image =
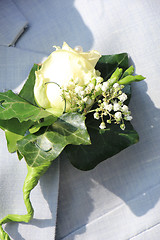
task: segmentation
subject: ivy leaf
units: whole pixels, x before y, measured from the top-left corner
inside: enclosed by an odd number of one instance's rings
[[[77,145],[82,144],[87,145],[85,144],[90,144],[90,138],[87,131],[85,124],[85,117],[80,114],[76,113],[67,113],[61,116],[56,122],[50,126],[41,128],[39,131],[34,134],[30,134],[26,136],[21,140],[17,142],[18,147],[18,151],[23,155],[28,165],[35,167],[43,164],[48,161],[51,161],[57,158],[62,151],[66,145],[71,144]]]
[[[17,118],[13,118],[9,120],[0,120],[0,128],[5,131],[5,134],[7,142],[8,151],[11,152],[15,152],[17,150],[17,146],[16,145],[17,141],[21,139],[25,134],[28,129],[32,126],[33,122],[31,121],[27,121],[20,123]]]
[[[21,122],[30,120],[35,121],[37,121],[42,118],[49,116],[51,114],[46,111],[40,108],[33,105],[26,101],[22,98],[15,94],[10,90],[4,93],[0,93],[0,119],[4,120],[8,120],[12,118],[16,118]]]
[[[39,131],[40,128],[44,126],[49,126],[53,124],[57,119],[58,118],[53,115],[51,115],[47,117],[42,120],[44,121],[39,122],[35,122],[37,123],[33,124],[32,128],[29,129],[30,134],[31,133],[34,133],[38,131]]]
[[[106,130],[100,130],[99,127],[100,122],[90,117],[88,117],[86,124],[91,140],[91,145],[87,146],[82,145],[78,146],[74,146],[72,145],[68,146],[65,150],[70,161],[76,168],[83,170],[88,170],[92,169],[96,166],[101,162],[109,158],[118,153],[124,149],[137,142],[139,138],[137,133],[133,128],[130,122],[126,122],[126,128],[123,132],[119,126],[114,124],[110,125],[108,125]]]
[[[37,71],[40,67],[39,65],[35,64],[34,65],[31,70],[27,80],[26,81],[24,85],[19,94],[19,96],[23,98],[29,102],[34,105],[36,105],[36,103],[34,97],[34,93],[35,77],[36,79],[35,75],[35,71]]]
[[[18,134],[11,132],[7,130],[5,130],[5,135],[7,142],[8,151],[12,153],[16,151],[17,149],[17,141],[23,138],[23,135]]]
[[[65,150],[71,163],[77,168],[83,170],[89,170],[95,167],[101,162],[113,156],[121,151],[126,148],[139,141],[139,137],[137,133],[132,126],[130,122],[126,121],[125,124],[126,127],[125,130],[121,130],[119,125],[114,124],[108,124],[106,129],[102,130],[99,129],[100,121],[94,119],[92,114],[88,114],[86,120],[86,124],[91,140],[91,145],[87,146],[82,145],[78,146],[69,145]],[[131,85],[126,85],[123,91],[127,94],[128,98],[125,104],[128,104],[131,96]]]
[[[17,151],[20,160],[23,156],[29,166],[35,167],[55,159],[62,152],[65,147],[70,160],[75,167],[84,170],[88,170],[93,168],[100,162],[115,154],[138,141],[138,135],[129,122],[126,122],[126,128],[123,132],[116,124],[108,125],[108,129],[102,130],[99,129],[99,122],[90,115],[87,116],[85,126],[85,117],[77,113],[68,113],[64,114],[58,119],[46,111],[36,106],[34,97],[35,72],[39,66],[35,64],[32,69],[27,80],[18,96],[11,91],[4,93],[0,93],[0,127],[5,130],[9,151]],[[101,56],[95,68],[100,71],[102,77],[106,80],[110,77],[117,67],[121,68],[125,71],[128,67],[128,57],[126,53],[110,55]],[[129,96],[125,104],[128,104],[131,94],[130,85],[127,85],[123,90]],[[24,136],[28,129],[30,130],[30,134]]]
[[[116,69],[118,67],[124,69],[122,70],[126,70],[128,67],[128,57],[127,53],[120,53],[122,54],[108,55],[103,55],[99,60],[96,65],[96,69],[100,71],[101,72],[101,76],[106,80],[109,78]]]
[[[3,130],[5,130],[15,133],[15,134],[24,135],[26,132],[30,127],[31,125],[32,127],[33,122],[29,120],[30,121],[26,121],[21,123],[17,120],[19,119],[13,118],[12,119],[6,120],[1,120],[0,118],[0,128]]]
[[[22,160],[23,156],[23,154],[22,156],[18,150],[17,151],[17,156],[19,160]]]

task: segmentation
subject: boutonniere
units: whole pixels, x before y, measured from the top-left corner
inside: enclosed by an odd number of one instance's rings
[[[131,112],[128,106],[131,95],[131,82],[140,81],[145,78],[140,75],[133,75],[134,71],[133,66],[128,66],[128,55],[124,53],[112,55],[102,55],[97,51],[84,52],[80,46],[72,50],[65,42],[62,47],[54,47],[57,49],[41,64],[35,64],[31,70],[28,78],[19,94],[16,94],[10,90],[6,92],[0,93],[0,128],[5,131],[6,140],[9,152],[17,152],[18,160],[25,159],[28,171],[23,188],[23,195],[27,213],[23,215],[10,214],[0,220],[0,239],[5,240],[10,239],[7,233],[3,230],[2,225],[5,223],[14,221],[19,222],[28,222],[32,219],[34,211],[30,198],[30,192],[37,184],[39,179],[47,170],[54,160],[56,160],[63,150],[67,153],[68,158],[75,167],[82,170],[89,170],[93,168],[102,161],[114,155],[138,141],[138,135],[131,124],[132,116]]]

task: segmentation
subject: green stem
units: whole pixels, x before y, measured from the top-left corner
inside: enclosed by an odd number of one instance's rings
[[[3,240],[10,240],[10,239],[7,233],[3,230],[2,225],[9,222],[25,222],[27,223],[33,218],[34,210],[31,203],[30,198],[30,194],[33,188],[37,185],[40,178],[47,170],[51,164],[53,162],[46,162],[46,163],[40,166],[34,168],[27,165],[27,168],[28,172],[24,182],[23,189],[23,197],[25,205],[27,210],[27,214],[23,215],[14,214],[10,214],[6,216],[2,219],[0,221],[0,239]]]

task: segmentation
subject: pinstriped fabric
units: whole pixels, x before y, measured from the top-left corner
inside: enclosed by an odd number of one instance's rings
[[[17,8],[15,4],[11,1],[13,0],[9,0],[5,1],[1,1],[0,4],[0,45],[7,46],[9,46],[14,45],[17,40],[23,32],[26,27],[27,27],[27,23],[28,23],[26,19]]]
[[[131,56],[130,62],[136,66],[136,73],[146,75],[146,81],[135,84],[132,88],[132,97],[130,107],[133,117],[133,123],[140,136],[140,142],[101,164],[95,169],[89,172],[82,172],[73,168],[65,158],[61,162],[60,193],[59,197],[56,240],[125,240],[129,239],[138,240],[159,240],[160,227],[160,170],[160,151],[159,147],[160,137],[159,127],[160,117],[159,85],[160,37],[159,33],[160,7],[158,0],[136,1],[126,0],[122,1],[114,0],[96,0],[92,1],[84,0],[53,1],[31,0],[26,1],[14,0],[15,6],[25,17],[29,23],[29,27],[16,43],[16,48],[0,47],[0,60],[1,88],[14,89],[18,87],[28,74],[33,62],[39,62],[44,55],[49,54],[52,50],[52,45],[61,45],[63,41],[67,41],[71,46],[82,45],[85,50],[93,48],[104,54],[110,54],[122,52],[128,52]],[[16,230],[11,224],[5,228],[16,240],[31,240],[30,232],[35,233],[35,239],[54,239],[55,223],[56,219],[55,214],[57,205],[56,198],[58,194],[58,166],[53,166],[47,175],[42,178],[38,187],[33,193],[34,207],[37,214],[32,222],[28,225],[19,224]],[[4,159],[0,163],[0,191],[5,193],[0,198],[0,209],[5,209],[4,215],[17,209],[17,202],[21,207],[21,200],[19,191],[22,187],[22,180],[25,173],[25,166],[20,166],[15,156],[7,153],[6,143],[0,149],[0,154]],[[3,188],[5,184],[9,186],[7,191]],[[42,205],[47,211],[42,212]],[[4,143],[3,133],[0,137]],[[20,213],[23,208],[19,207]],[[9,197],[8,193],[13,194]]]
[[[0,31],[0,91],[3,91],[11,89],[18,93],[28,75],[34,63],[40,63],[46,55],[35,51],[28,51],[15,47],[7,47],[15,44],[20,36],[21,38],[25,27],[28,25],[28,21],[20,11],[16,4],[10,0],[0,2],[0,22],[1,26]],[[18,240],[23,239],[27,240],[32,239],[36,240],[45,239],[54,239],[55,235],[56,216],[58,195],[59,177],[59,168],[58,161],[55,161],[39,183],[31,197],[31,198],[35,211],[34,219],[27,225],[21,224],[17,224],[17,229],[14,224],[9,226],[8,230],[6,225],[6,230],[14,239]],[[26,210],[23,201],[22,189],[24,180],[27,173],[26,165],[23,159],[20,163],[18,160],[16,154],[9,154],[6,146],[6,142],[3,131],[0,131],[0,138],[2,143],[0,150],[0,190],[1,194],[0,199],[1,218],[10,213],[24,214]]]
[[[29,224],[6,224],[6,230],[13,239],[19,240],[23,239],[28,240],[33,239],[35,240],[54,239],[55,233],[57,206],[59,179],[59,166],[57,161],[55,161],[48,171],[41,179],[38,185],[31,195],[31,200],[35,211],[34,218]],[[25,160],[19,162],[16,153],[12,154],[8,154],[4,132],[0,131],[0,143],[1,141],[0,153],[0,219],[8,214],[25,214],[26,211],[23,200],[23,195],[22,191],[23,185],[27,171]],[[12,89],[16,92],[18,91],[20,85],[23,85],[24,80],[26,79],[34,63],[40,63],[45,55],[12,47],[0,46],[0,91]]]
[[[6,230],[14,239],[18,240],[22,239],[29,240],[34,238],[34,240],[47,239],[54,239],[55,232],[57,205],[58,194],[59,178],[59,169],[58,162],[54,162],[52,167],[48,171],[42,178],[36,188],[31,195],[32,202],[35,210],[34,218],[28,225],[24,224],[10,224],[6,226]],[[16,154],[9,154],[6,146],[6,142],[3,131],[0,131],[0,138],[1,142],[0,153],[0,202],[0,216],[1,218],[10,213],[25,214],[26,210],[23,201],[23,195],[22,190],[25,177],[27,173],[26,165],[24,160],[19,162]],[[44,54],[37,53],[16,48],[17,47],[10,47],[0,46],[0,91],[12,89],[17,92],[21,85],[22,86],[30,71],[34,63],[38,63],[42,61],[45,56]]]
[[[132,146],[115,156],[102,163],[95,169],[89,172],[80,172],[72,167],[67,161],[61,162],[61,175],[60,184],[59,207],[57,225],[57,240],[116,240],[139,239],[146,240],[150,239],[159,240],[160,222],[160,149],[160,87],[159,80],[160,42],[159,26],[160,20],[160,5],[158,0],[137,1],[120,1],[116,0],[98,1],[83,1],[77,0],[75,3],[76,8],[83,17],[83,20],[91,31],[94,39],[92,48],[98,50],[103,54],[110,54],[124,52],[128,52],[131,57],[130,62],[135,66],[137,74],[141,74],[147,77],[145,81],[138,83],[132,84],[132,96],[130,104],[130,108],[132,112],[133,119],[132,123],[139,134],[140,138],[139,143]]]

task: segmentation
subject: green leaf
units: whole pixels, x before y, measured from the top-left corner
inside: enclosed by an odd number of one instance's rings
[[[109,78],[116,69],[117,67],[122,68],[125,70],[128,68],[128,57],[127,53],[119,53],[121,54],[109,55],[104,55],[101,57],[96,65],[96,69],[100,71],[101,72],[101,76],[106,80]]]
[[[7,142],[8,151],[12,153],[16,151],[17,149],[17,145],[16,145],[18,140],[22,139],[23,137],[23,135],[21,135],[11,132],[7,130],[5,130],[5,135]]]
[[[130,122],[126,121],[125,123],[126,127],[125,130],[121,130],[119,125],[114,124],[108,124],[107,129],[103,130],[99,130],[100,121],[94,119],[92,114],[88,114],[86,118],[86,123],[87,129],[91,139],[91,145],[87,146],[82,145],[78,146],[69,145],[65,150],[71,163],[77,168],[83,170],[89,170],[93,168],[106,159],[113,156],[129,146],[138,142],[139,138],[137,132],[133,128]],[[125,104],[129,104],[129,102],[131,95],[131,85],[126,85],[122,91],[127,94],[128,98]]]
[[[14,133],[21,135],[24,135],[29,128],[33,123],[33,122],[29,120],[30,121],[26,121],[21,123],[17,120],[19,119],[13,118],[12,119],[6,120],[1,120],[0,118],[0,128],[3,130],[7,130]]]
[[[35,71],[37,71],[40,67],[39,65],[35,64],[34,65],[31,70],[27,80],[26,81],[24,85],[19,94],[19,96],[23,98],[29,102],[34,105],[36,105],[36,103],[34,97],[34,93],[35,77],[36,79],[35,75]]]
[[[26,132],[33,123],[32,121],[28,121],[20,123],[17,118],[13,118],[9,120],[0,120],[0,128],[5,131],[5,134],[7,142],[8,151],[11,152],[15,152],[17,150],[17,146],[16,145],[17,141],[21,139],[25,134]]]
[[[35,167],[43,164],[48,161],[51,161],[58,157],[58,156],[62,151],[66,145],[71,144],[77,145],[82,144],[87,145],[85,144],[90,144],[90,140],[85,124],[85,117],[80,114],[76,113],[66,113],[61,116],[55,123],[48,127],[44,127],[34,134],[30,134],[26,136],[21,140],[17,142],[18,147],[18,151],[23,155],[28,165]]]
[[[70,145],[66,147],[66,151],[70,161],[77,168],[83,170],[89,170],[93,168],[102,161],[114,155],[133,144],[137,142],[139,138],[137,132],[133,128],[130,122],[126,122],[126,129],[123,131],[121,130],[119,125],[111,124],[113,125],[108,125],[106,130],[100,130],[99,128],[100,122],[94,119],[92,115],[87,116],[86,124],[91,140],[91,145],[85,146],[84,145],[76,146]],[[100,71],[102,77],[106,80],[111,77],[111,76],[117,68],[122,68],[124,72],[128,67],[128,55],[125,53],[121,53],[123,54],[107,55],[101,57],[96,66],[96,69]],[[130,85],[126,85],[123,91],[127,94],[128,98],[125,104],[128,104],[131,96],[131,89]]]
[[[126,128],[123,132],[119,126],[114,124],[110,125],[108,125],[106,130],[100,130],[99,127],[100,122],[96,120],[93,119],[93,117],[88,117],[86,123],[87,127],[91,140],[91,145],[87,146],[82,145],[78,146],[74,146],[72,145],[68,146],[65,150],[71,163],[77,168],[83,170],[88,170],[92,169],[96,166],[101,162],[109,158],[118,153],[124,149],[137,142],[138,142],[138,135],[130,123],[131,122],[126,122]]]
[[[51,115],[51,114],[44,110],[31,104],[12,92],[10,89],[9,91],[8,91],[4,93],[0,93],[0,119],[4,120],[8,120],[12,118],[16,118],[21,122],[30,120],[34,121],[38,121],[40,119],[48,116]]]
[[[16,151],[17,153],[18,159],[21,160],[22,160],[23,156],[23,154],[22,156],[18,150]]]
[[[51,115],[43,119],[43,121],[35,123],[32,128],[29,129],[30,134],[31,133],[35,133],[35,132],[39,131],[40,128],[44,126],[49,126],[53,124],[57,119],[58,118],[53,115]]]

